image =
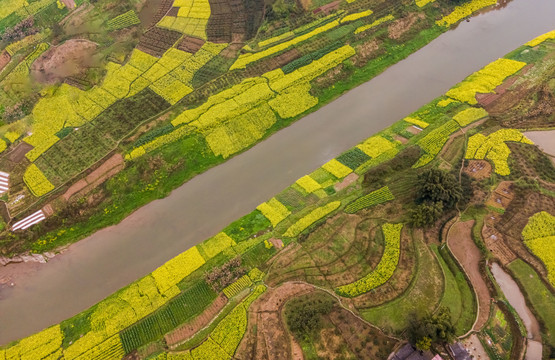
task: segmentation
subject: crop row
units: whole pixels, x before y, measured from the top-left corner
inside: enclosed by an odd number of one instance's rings
[[[107,22],[106,26],[108,30],[117,30],[136,25],[140,23],[140,21],[137,15],[132,9],[112,19]]]
[[[338,287],[335,290],[339,295],[349,297],[355,297],[363,294],[383,284],[391,278],[398,264],[400,253],[400,242],[401,230],[404,224],[385,224],[382,226],[385,242],[385,247],[383,255],[375,269],[364,277],[352,283]]]
[[[514,74],[527,64],[526,63],[509,59],[501,58],[485,66],[485,67],[469,76],[462,82],[455,87],[449,90],[445,95],[462,102],[466,102],[470,104],[476,104],[477,102],[475,97],[477,93],[491,93],[498,86],[502,84],[505,78]]]
[[[248,275],[243,275],[243,276],[234,282],[230,285],[223,289],[223,293],[227,296],[225,297],[231,298],[239,293],[243,290],[252,285],[252,281]]]
[[[273,228],[277,225],[292,213],[278,200],[274,197],[268,201],[259,205],[257,208],[272,224]]]
[[[357,199],[352,202],[345,207],[345,212],[350,213],[354,213],[362,209],[366,208],[386,202],[394,199],[393,195],[387,186],[381,188]]]
[[[49,192],[54,189],[54,185],[47,179],[39,168],[35,164],[31,164],[26,170],[24,174],[23,179],[25,183],[29,189],[35,196],[39,197]]]
[[[120,334],[125,351],[127,353],[159,338],[181,324],[186,322],[199,314],[208,306],[213,302],[217,294],[203,281],[197,283],[174,298],[155,312],[124,330]]]
[[[471,0],[471,1],[462,5],[456,7],[452,12],[436,22],[440,26],[448,27],[471,15],[473,13],[483,8],[497,4],[497,0]]]
[[[555,243],[555,217],[546,211],[542,211],[533,215],[529,220],[522,232],[522,236],[527,247],[544,263],[548,273],[548,279],[551,284],[555,286],[555,254],[553,250],[553,247]]]
[[[246,79],[240,83],[209,97],[203,104],[195,108],[186,110],[177,116],[171,123],[176,127],[183,124],[188,124],[192,126],[205,137],[209,146],[215,155],[220,155],[226,158],[235,153],[244,149],[260,139],[265,133],[277,120],[274,110],[283,118],[296,116],[316,105],[317,99],[309,94],[310,86],[308,82],[328,70],[336,66],[354,54],[354,49],[347,45],[335,50],[310,64],[287,74],[280,69],[269,72],[260,77]],[[163,136],[163,140],[153,140],[153,144],[145,144],[141,150],[132,150],[126,158],[130,159],[135,158],[159,146],[181,138],[176,134],[170,133]],[[186,135],[187,131],[181,130],[181,134]]]
[[[284,234],[285,237],[295,237],[314,223],[319,220],[326,216],[335,210],[341,205],[340,201],[334,201],[313,210],[309,213],[290,226]]]
[[[453,120],[450,120],[444,124],[433,130],[422,138],[417,143],[426,153],[413,167],[419,167],[424,165],[433,160],[435,156],[439,153],[445,144],[448,140],[451,134],[459,129],[459,126],[457,122]]]
[[[533,143],[519,131],[515,129],[501,129],[487,136],[479,133],[474,135],[469,138],[465,157],[467,159],[490,159],[494,164],[495,172],[500,175],[510,175],[510,170],[507,161],[510,151],[505,142],[520,142],[528,144],[532,144]]]

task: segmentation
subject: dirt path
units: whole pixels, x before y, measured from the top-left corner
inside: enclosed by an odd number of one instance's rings
[[[208,308],[207,308],[190,323],[188,323],[176,329],[165,336],[166,343],[171,347],[176,344],[188,339],[212,322],[216,316],[224,307],[227,304],[228,300],[222,293]]]
[[[487,285],[481,276],[479,268],[479,264],[481,257],[480,251],[472,239],[471,232],[474,220],[470,220],[465,222],[458,222],[452,226],[448,234],[447,242],[450,249],[463,268],[470,281],[478,299],[478,314],[473,329],[477,331],[481,329],[486,323],[489,317],[490,303],[490,296]]]

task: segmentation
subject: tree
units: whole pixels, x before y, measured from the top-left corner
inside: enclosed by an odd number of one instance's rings
[[[432,314],[426,314],[423,318],[419,318],[413,313],[409,319],[409,325],[407,331],[409,339],[412,343],[416,344],[417,348],[420,346],[424,346],[428,343],[428,339],[430,339],[430,347],[432,343],[448,343],[455,337],[455,330],[452,324],[450,310],[446,307],[440,307],[436,313]],[[421,350],[425,350],[427,349],[419,348]]]
[[[418,176],[416,191],[417,189],[417,203],[432,202],[442,202],[445,210],[453,208],[462,196],[462,189],[457,179],[453,174],[437,169],[429,169]]]
[[[415,345],[418,350],[421,351],[425,351],[430,349],[432,341],[429,337],[424,337],[417,341]]]
[[[411,218],[411,224],[416,227],[424,227],[433,224],[439,217],[443,211],[443,202],[437,202],[435,203],[426,203],[418,205],[412,210],[410,214]]]
[[[417,196],[415,200],[416,206],[410,213],[411,221],[412,225],[418,227],[428,226],[432,224],[446,211],[453,209],[458,202],[462,199],[463,190],[457,179],[453,174],[437,169],[430,169],[420,174],[417,179],[416,185],[416,189]]]

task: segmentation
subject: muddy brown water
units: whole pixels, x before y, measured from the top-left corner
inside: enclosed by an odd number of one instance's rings
[[[497,263],[493,263],[491,270],[496,281],[503,292],[507,300],[515,310],[521,319],[527,331],[528,336],[528,345],[526,355],[527,360],[541,359],[542,355],[542,348],[540,328],[538,321],[527,306],[525,299],[517,284],[508,273],[505,272]]]
[[[230,222],[251,211],[259,204],[343,151],[414,111],[443,93],[470,74],[533,38],[554,28],[555,0],[515,0],[501,10],[480,15],[439,37],[425,47],[373,79],[270,137],[250,150],[196,177],[176,190],[167,198],[155,201],[141,208],[117,225],[100,231],[70,247],[69,251],[29,274],[13,279],[16,286],[0,289],[0,344],[26,336],[74,315],[99,301],[123,286],[150,272],[166,261],[219,231]]]
[[[545,131],[535,131],[525,132],[524,135],[534,142],[537,145],[546,153],[550,155],[555,157],[555,130],[549,130]]]

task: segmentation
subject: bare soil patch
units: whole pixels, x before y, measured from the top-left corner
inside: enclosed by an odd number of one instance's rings
[[[70,10],[75,8],[76,6],[75,1],[73,0],[61,0],[62,3]]]
[[[493,213],[489,213],[486,217],[484,222],[484,226],[482,229],[482,237],[489,251],[504,265],[506,265],[517,258],[514,253],[507,245],[502,234],[494,228],[494,223],[499,214]]]
[[[413,125],[412,125],[408,127],[407,126],[406,131],[407,131],[412,134],[416,135],[420,133],[423,130]]]
[[[379,42],[375,39],[370,40],[372,41],[368,41],[356,46],[356,54],[353,58],[354,65],[359,66],[364,66],[368,61],[376,56],[379,52]]]
[[[359,176],[359,175],[355,173],[350,173],[352,174],[347,175],[341,182],[334,185],[334,189],[337,191],[343,190],[344,189],[352,184],[358,180]]]
[[[249,309],[249,318],[247,331],[236,353],[236,359],[292,359],[293,347],[298,359],[300,347],[298,345],[290,346],[294,341],[288,332],[282,318],[282,310],[284,305],[287,300],[293,297],[312,292],[314,288],[308,284],[290,282],[273,289],[269,289],[254,302]],[[256,333],[253,331],[256,326]],[[300,353],[302,357],[302,349]]]
[[[8,64],[11,59],[11,57],[8,52],[4,50],[0,55],[0,71]]]
[[[501,182],[491,195],[485,204],[497,208],[506,209],[514,197],[513,186],[512,182],[508,181],[503,181],[505,182]]]
[[[76,198],[83,196],[122,170],[125,167],[123,155],[119,154],[115,154],[107,160],[83,179],[81,179],[71,186],[62,196],[65,201],[68,201],[77,194]]]
[[[397,20],[392,23],[388,28],[389,38],[392,39],[398,39],[412,27],[419,19],[424,19],[425,15],[421,13],[412,13],[407,16]]]
[[[168,345],[171,346],[187,340],[200,330],[209,324],[223,308],[227,304],[228,300],[226,296],[220,293],[220,296],[207,308],[191,322],[180,327],[165,335],[165,340]]]
[[[9,160],[15,163],[18,163],[22,161],[25,157],[26,153],[27,153],[34,148],[33,146],[24,142],[20,142],[9,154],[8,156]]]
[[[469,160],[468,166],[463,169],[464,172],[475,179],[480,180],[490,177],[492,168],[490,163],[485,160]]]
[[[70,39],[62,44],[51,48],[39,57],[33,64],[31,68],[31,74],[34,79],[42,83],[52,84],[63,80],[68,77],[75,76],[82,73],[88,68],[96,66],[99,60],[98,56],[95,56],[98,45],[86,39]]]
[[[392,137],[396,140],[399,141],[403,144],[406,144],[408,141],[408,139],[402,136],[396,134]]]
[[[470,220],[465,222],[458,222],[451,228],[447,239],[449,247],[463,268],[469,279],[478,297],[478,318],[474,326],[474,330],[480,330],[486,323],[488,319],[490,310],[490,294],[487,285],[481,275],[480,268],[481,253],[472,238],[471,233],[474,220]]]

